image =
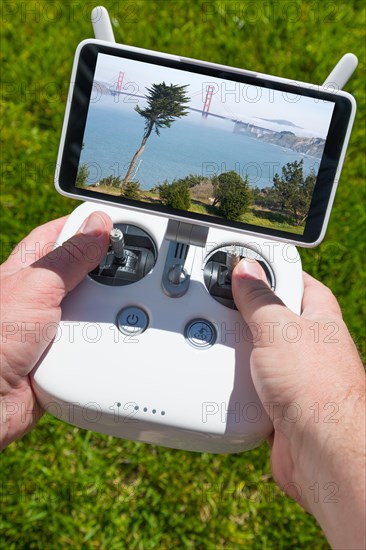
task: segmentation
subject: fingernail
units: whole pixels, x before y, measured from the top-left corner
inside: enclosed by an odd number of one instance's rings
[[[106,227],[103,219],[96,213],[92,213],[83,223],[79,229],[79,233],[90,236],[98,237],[105,231]]]
[[[265,276],[263,269],[257,261],[244,258],[239,263],[235,268],[236,272],[240,277],[244,278],[259,279],[263,279]]]

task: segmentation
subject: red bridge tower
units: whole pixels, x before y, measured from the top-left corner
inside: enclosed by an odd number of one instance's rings
[[[207,118],[209,111],[213,94],[214,90],[214,86],[210,85],[208,85],[207,88],[206,96],[202,113],[202,117]]]

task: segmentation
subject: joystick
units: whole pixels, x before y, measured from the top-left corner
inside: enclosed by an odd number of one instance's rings
[[[228,249],[226,255],[226,262],[227,272],[226,277],[228,281],[232,281],[231,280],[232,273],[236,265],[240,262],[241,258],[239,252],[239,248],[234,245]]]
[[[147,232],[131,224],[118,224],[111,230],[110,237],[110,247],[105,257],[99,265],[89,275],[91,278],[100,283],[112,286],[121,286],[130,284],[138,281],[151,271],[156,261],[156,247],[153,241]]]
[[[265,273],[270,287],[275,291],[275,279],[273,271],[270,265],[265,258],[250,248],[234,244],[216,249],[210,253],[206,259],[204,270],[204,280],[206,287],[213,298],[230,309],[236,309],[232,294],[231,283],[231,277],[233,270],[239,261],[244,258],[251,260],[256,260],[262,267]]]
[[[110,244],[112,251],[114,255],[114,261],[119,264],[124,265],[127,260],[127,255],[125,252],[125,247],[124,238],[123,234],[121,230],[117,228],[112,228],[110,235]]]

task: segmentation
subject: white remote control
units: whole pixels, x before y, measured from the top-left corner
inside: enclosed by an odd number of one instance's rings
[[[232,302],[230,282],[230,273],[238,258],[245,256],[260,261],[275,292],[293,312],[300,312],[303,287],[301,262],[296,248],[292,245],[235,233],[227,229],[207,228],[170,220],[159,215],[111,206],[84,203],[76,209],[67,222],[59,238],[59,245],[76,232],[85,218],[94,210],[103,210],[112,218],[114,225],[109,252],[101,264],[62,302],[63,317],[55,340],[33,374],[33,384],[40,402],[50,413],[67,422],[87,429],[120,437],[181,449],[214,452],[238,452],[258,446],[272,432],[272,424],[257,396],[250,374],[249,359],[252,347],[251,334]]]

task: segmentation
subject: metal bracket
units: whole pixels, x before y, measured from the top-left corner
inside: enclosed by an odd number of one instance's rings
[[[174,241],[189,245],[193,245],[201,247],[205,247],[207,239],[209,228],[204,226],[182,222],[175,220],[169,220],[166,232],[165,238],[168,240]]]
[[[162,288],[165,294],[172,298],[177,298],[182,296],[188,291],[195,252],[195,246],[203,248],[206,244],[209,228],[194,224],[187,223],[174,220],[169,220],[166,232],[165,237],[169,241],[169,246],[164,268],[162,280]]]

